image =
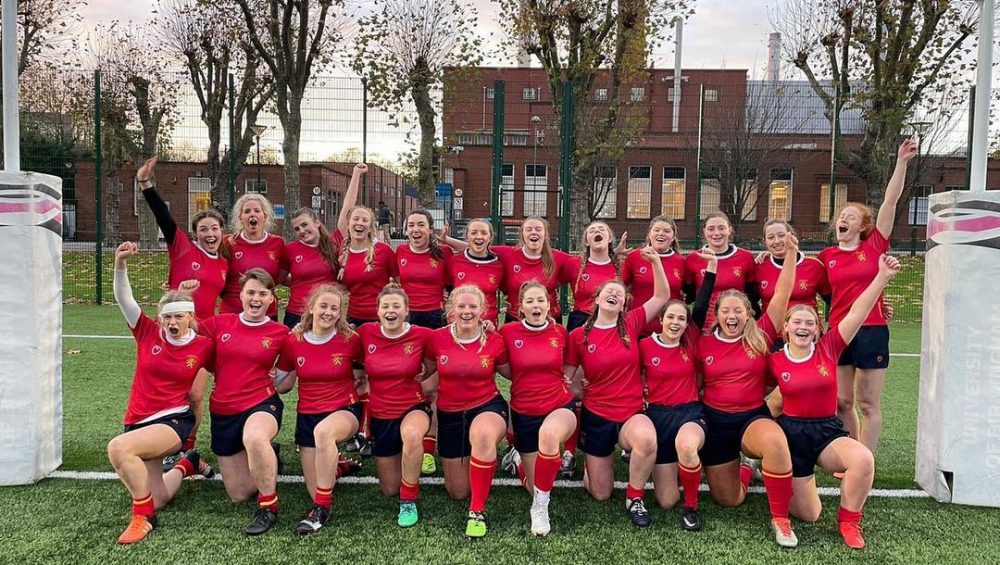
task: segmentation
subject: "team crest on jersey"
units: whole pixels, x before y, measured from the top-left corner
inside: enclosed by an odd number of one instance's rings
[[[234,255],[235,258],[238,259],[242,259],[243,255],[243,252],[241,251],[237,251]]]
[[[757,352],[747,347],[743,347],[746,355],[748,359],[756,359],[758,356]]]
[[[521,269],[521,266],[519,265],[514,265],[513,267],[513,271],[516,273],[520,273]]]
[[[682,275],[680,271],[680,270],[675,268],[674,270],[673,268],[673,273],[674,277],[678,280],[682,280]]]
[[[370,344],[368,347],[368,353],[371,354],[375,353],[376,349],[376,345],[374,344]]]
[[[742,278],[742,271],[741,267],[733,267],[732,269],[732,273],[734,277],[738,278]]]
[[[441,355],[439,358],[439,363],[443,365],[448,363],[448,356],[446,355]]]
[[[480,356],[480,361],[481,367],[486,368],[488,368],[490,364],[490,357],[488,356]]]
[[[519,339],[517,339],[513,342],[515,347],[519,349],[523,347],[524,343],[523,340]]]
[[[497,283],[495,275],[491,274],[488,277],[489,283],[492,285],[498,284]]]
[[[304,366],[306,361],[305,357],[299,356],[301,357],[297,357],[296,362],[296,363],[298,367],[302,367]]]
[[[593,353],[595,352],[597,348],[596,344],[592,344],[588,345],[587,349],[589,353]]]
[[[199,263],[195,261],[191,263],[191,269],[194,271],[196,271],[200,269],[200,263]]]
[[[804,280],[800,281],[799,286],[800,290],[804,291],[808,290],[809,281],[807,280]]]
[[[464,280],[466,273],[464,272],[458,272],[457,275],[458,280]]]
[[[818,369],[819,374],[824,377],[828,377],[830,373],[826,365],[824,364],[825,365],[820,365]]]
[[[780,376],[782,380],[783,381],[787,383],[790,379],[792,375],[788,372],[782,372]]]
[[[682,360],[686,363],[690,361],[690,359],[688,355],[685,351],[682,351],[680,352]]]
[[[714,356],[707,356],[705,360],[706,365],[712,365],[714,361]]]
[[[408,355],[412,355],[414,352],[414,347],[413,345],[408,343],[404,345],[403,350],[404,354]]]
[[[301,263],[303,260],[303,256],[301,255],[297,255],[295,258],[296,263]]]
[[[408,262],[408,260],[404,258],[405,259],[401,259],[399,263],[401,267],[403,267],[407,266]]]
[[[223,333],[221,337],[221,341],[224,343],[229,341],[231,337],[231,333]]]
[[[759,282],[760,286],[762,289],[766,289],[769,285],[769,281],[764,280]]]
[[[831,268],[835,267],[836,263],[836,260],[832,260],[828,262],[828,267]]]
[[[651,364],[655,367],[659,366],[661,361],[659,357],[653,357],[651,360]]]
[[[864,251],[858,251],[860,252],[856,253],[856,257],[857,261],[861,262],[865,262],[866,260],[866,255]]]
[[[187,369],[192,369],[196,366],[197,362],[197,357],[192,355],[190,355],[186,357],[185,365]]]
[[[268,251],[267,256],[268,254],[268,258],[272,261],[276,261],[276,255],[274,251]]]
[[[159,355],[159,354],[162,350],[161,346],[157,344],[152,347],[151,352],[154,355]]]
[[[647,267],[643,266],[641,268],[640,266],[639,273],[643,275],[645,275],[646,274],[648,270]]]
[[[591,276],[587,273],[584,273],[581,277],[581,279],[585,282],[589,281],[590,277]]]
[[[342,366],[343,364],[343,356],[339,354],[337,354],[332,356],[332,362],[334,366]]]
[[[269,349],[271,345],[272,341],[270,338],[262,338],[261,344],[263,349]]]
[[[550,346],[553,348],[558,349],[559,347],[559,341],[555,338],[551,338],[549,341]]]
[[[430,264],[431,268],[436,269],[438,268],[438,262],[437,260],[432,258],[430,261]]]

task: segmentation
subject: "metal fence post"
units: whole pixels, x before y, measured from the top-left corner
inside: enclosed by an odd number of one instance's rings
[[[703,82],[699,87],[699,108],[697,150],[696,157],[696,169],[697,173],[695,197],[694,234],[695,249],[700,248],[700,231],[702,184],[703,177],[702,172],[702,162],[703,140],[705,88]]]
[[[839,84],[834,84],[834,105],[833,114],[831,122],[831,138],[829,196],[829,202],[828,233],[827,237],[829,245],[833,245],[833,230],[829,229],[834,220],[834,210],[836,203],[836,155],[839,136],[838,136],[840,112]]]
[[[227,180],[227,194],[228,202],[227,211],[232,209],[235,202],[235,158],[236,146],[235,117],[234,113],[235,101],[234,75],[231,72],[228,77],[229,101],[229,152]]]
[[[368,124],[368,91],[367,78],[361,78],[362,84],[362,162],[367,163],[367,146]],[[367,174],[361,177],[361,186],[360,203],[364,205],[368,204],[366,199],[367,191]]]
[[[561,202],[562,212],[559,239],[561,249],[566,252],[570,251],[569,233],[571,220],[570,213],[571,202],[570,197],[573,179],[572,174],[572,152],[575,120],[574,122],[575,112],[573,95],[574,91],[572,82],[563,82],[562,87],[562,101],[560,163],[560,172],[563,190]]]
[[[502,188],[503,147],[504,129],[505,81],[495,79],[493,87],[494,91],[493,104],[493,140],[492,172],[491,217],[494,234],[495,242],[503,243],[503,238],[501,220]]]
[[[102,251],[103,243],[102,178],[102,143],[101,120],[101,101],[100,70],[94,70],[94,128],[95,144],[94,149],[95,165],[95,196],[96,200],[95,213],[96,232],[95,243],[95,303],[101,306],[103,297],[102,288],[103,255]]]

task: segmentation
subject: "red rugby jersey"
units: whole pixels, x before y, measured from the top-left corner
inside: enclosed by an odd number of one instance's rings
[[[834,245],[821,251],[818,257],[826,268],[832,296],[829,324],[832,328],[841,322],[855,302],[878,274],[880,256],[889,250],[890,242],[876,227],[857,249],[844,250]],[[887,325],[883,312],[883,298],[881,294],[876,304],[871,310],[862,325],[867,326],[880,326]]]
[[[705,405],[723,412],[734,413],[752,410],[763,405],[766,392],[767,353],[757,353],[744,343],[740,336],[732,340],[722,338],[720,332],[716,331],[700,337],[696,355],[697,365],[703,376],[703,401]],[[767,335],[768,346],[778,335],[769,317],[765,315],[753,322]]]
[[[243,321],[240,314],[221,314],[199,324],[199,332],[213,341],[215,345],[215,362],[214,385],[210,398],[210,412],[222,415],[233,415],[238,414],[264,401],[276,393],[269,371],[273,368],[289,331],[284,325],[268,320],[253,324]]]
[[[796,270],[793,288],[788,307],[802,304],[817,308],[816,296],[830,293],[826,275],[826,270],[817,258],[804,256],[800,251],[797,256]],[[762,310],[766,312],[768,306],[774,295],[777,282],[782,266],[773,257],[769,256],[756,269],[756,281],[762,305]]]
[[[450,325],[433,331],[424,355],[435,362],[438,374],[437,409],[452,412],[464,411],[483,405],[499,394],[495,378],[496,367],[509,363],[503,338],[495,332],[487,332],[484,345],[479,339],[471,343],[461,344],[456,342],[452,335]]]
[[[583,404],[588,410],[605,419],[622,423],[643,409],[643,391],[640,372],[639,333],[646,324],[645,310],[640,306],[626,314],[625,326],[629,341],[628,347],[621,341],[616,325],[606,328],[594,327],[584,343],[584,327],[577,328],[569,336],[566,364],[574,366],[582,366],[587,383],[584,392]]]
[[[499,256],[505,268],[504,277],[504,291],[507,297],[508,304],[507,315],[509,320],[519,318],[519,294],[521,286],[529,280],[534,280],[544,285],[549,293],[550,311],[553,318],[559,320],[561,315],[560,306],[556,292],[560,285],[574,281],[577,273],[572,270],[573,257],[568,254],[558,250],[553,250],[554,264],[552,273],[547,277],[544,272],[544,266],[542,260],[528,258],[524,253],[522,248],[505,246],[494,246],[489,248]]]
[[[512,380],[510,402],[512,409],[521,414],[532,416],[544,416],[574,399],[564,380],[563,367],[568,336],[566,329],[561,325],[549,322],[542,328],[534,328],[523,322],[503,325],[499,331],[504,341],[508,355]]]
[[[663,406],[675,406],[697,401],[699,396],[695,362],[696,345],[700,332],[692,325],[687,328],[685,338],[689,345],[686,347],[679,343],[673,346],[663,343],[657,333],[640,341],[640,353],[648,391],[647,402]]]
[[[229,249],[229,263],[225,288],[223,292],[220,313],[240,313],[242,308],[239,279],[249,270],[253,268],[260,268],[264,270],[274,279],[276,284],[280,282],[278,278],[281,268],[281,259],[285,244],[281,237],[268,233],[265,238],[260,241],[255,242],[247,240],[241,233],[234,237],[230,235],[225,237],[223,243]],[[278,311],[278,301],[276,297],[267,314],[272,317],[276,316]]]
[[[756,280],[756,264],[752,253],[735,245],[730,250],[718,257],[717,277],[710,300],[706,319],[705,328],[710,328],[714,321],[714,311],[716,302],[719,295],[727,290],[733,289],[745,292]],[[707,262],[696,253],[691,253],[686,258],[686,284],[692,284],[697,288],[703,284]]]
[[[348,250],[346,265],[342,265],[343,275],[338,281],[348,289],[350,296],[348,315],[354,318],[369,320],[377,320],[377,296],[390,280],[399,276],[394,250],[386,244],[379,242],[375,244],[372,264],[368,265],[366,261],[367,251]],[[333,235],[333,239],[339,248],[350,243],[344,239],[342,234],[338,229]]]
[[[457,287],[466,284],[472,284],[479,288],[486,296],[487,306],[483,319],[498,324],[498,291],[503,288],[504,278],[504,266],[498,255],[491,260],[476,259],[467,252],[452,255],[446,266],[451,287]]]
[[[415,380],[422,368],[426,345],[431,333],[429,329],[412,325],[400,336],[389,338],[384,335],[379,324],[373,322],[361,325],[357,330],[361,339],[364,364],[370,388],[370,400],[369,405],[372,416],[382,419],[393,419],[402,417],[407,411],[415,405],[426,402],[420,383]]]
[[[574,257],[566,264],[565,271],[568,276],[572,274],[573,309],[589,314],[594,311],[595,295],[601,285],[607,281],[619,278],[619,274],[616,269],[614,263],[610,259],[605,263],[597,263],[591,258],[581,274],[579,269],[582,258]]]
[[[357,334],[347,337],[339,333],[332,334],[322,339],[317,339],[310,334],[300,335],[292,333],[284,342],[277,366],[284,371],[295,371],[298,384],[298,397],[297,412],[303,414],[319,414],[331,412],[357,402],[359,398],[354,382],[353,363],[361,358],[361,339]]]
[[[332,283],[336,281],[336,274],[324,257],[318,246],[311,246],[297,240],[285,245],[282,253],[281,270],[287,271],[290,275],[290,293],[286,311],[300,316],[304,313],[307,306],[309,296],[313,289],[321,284]]]
[[[782,396],[782,412],[788,416],[798,418],[827,418],[837,414],[837,368],[838,360],[846,345],[837,328],[833,327],[812,349],[807,357],[801,360],[792,360],[788,354],[787,345],[782,349],[768,356],[768,373],[770,384],[777,384]]]
[[[634,250],[628,254],[623,264],[621,276],[633,297],[633,304],[642,305],[654,295],[654,279],[652,267],[639,250]],[[670,298],[675,299],[683,299],[683,287],[686,275],[685,257],[671,249],[666,254],[660,254],[660,260],[664,270],[670,290]],[[654,318],[643,330],[642,335],[649,335],[660,330],[660,321]]]
[[[429,249],[422,252],[414,252],[408,244],[403,244],[396,248],[397,269],[399,280],[409,299],[409,307],[411,311],[422,312],[438,310],[443,307],[445,289],[448,283],[447,265],[454,251],[447,247],[441,247],[442,257],[438,260],[432,256]]]
[[[172,289],[177,289],[181,282],[192,279],[200,281],[200,285],[193,293],[196,317],[203,320],[215,315],[217,302],[224,289],[229,265],[227,259],[216,254],[210,254],[192,242],[188,235],[179,228],[177,228],[173,241],[168,247],[169,265],[168,285]]]
[[[135,327],[129,329],[136,341],[137,362],[124,419],[124,425],[136,424],[162,411],[189,405],[188,395],[198,371],[211,365],[214,347],[211,340],[203,336],[195,336],[193,340],[183,345],[176,345],[165,338],[158,323],[141,313]]]

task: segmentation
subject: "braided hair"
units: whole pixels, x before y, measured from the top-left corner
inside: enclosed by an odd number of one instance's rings
[[[375,244],[373,231],[370,227],[366,236],[366,252],[365,256],[366,272],[372,271],[374,267]],[[350,238],[343,243],[340,253],[340,269],[338,273],[337,279],[342,281],[350,252]],[[370,208],[360,205],[352,207],[349,217],[353,216],[354,213],[361,211],[367,213],[370,219],[370,226],[373,225],[375,220],[374,212]]]
[[[608,285],[615,284],[621,287],[625,290],[625,300],[622,310],[618,313],[616,321],[616,326],[620,339],[627,349],[631,346],[631,339],[625,327],[625,315],[629,310],[631,306],[632,298],[623,282],[617,278],[606,281],[602,284],[595,293],[595,297],[601,293]],[[599,307],[595,306],[594,310],[590,315],[584,325],[583,338],[583,343],[586,344],[590,333],[593,329],[599,315]]]
[[[454,289],[450,294],[445,307],[446,317],[449,324],[449,331],[452,338],[456,343],[460,344],[455,323],[456,317],[453,311],[456,304],[457,297],[464,295],[471,295],[477,300],[481,312],[484,310],[486,301],[484,293],[477,286],[470,284],[464,284]],[[481,352],[486,345],[487,341],[487,336],[481,317],[479,323],[480,329],[479,348],[477,352]]]

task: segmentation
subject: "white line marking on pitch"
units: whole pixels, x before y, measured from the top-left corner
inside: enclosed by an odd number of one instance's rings
[[[48,478],[53,478],[79,480],[118,480],[118,476],[111,472],[77,471],[57,471],[48,474]],[[929,498],[928,494],[921,490],[911,489],[873,489],[869,497],[892,498]],[[356,477],[350,476],[337,479],[338,484],[348,484],[375,485],[379,482],[376,477],[368,476]],[[519,480],[508,478],[500,478],[493,481],[493,486],[516,487],[521,487]],[[305,480],[300,476],[280,475],[277,479],[278,483],[293,484],[301,484]],[[561,488],[583,488],[583,481],[575,481],[557,480],[555,486]],[[835,487],[821,487],[817,489],[820,496],[840,496],[840,489]],[[440,477],[422,477],[420,481],[422,485],[444,485],[444,480]],[[619,490],[625,490],[627,482],[616,481],[614,487]],[[750,493],[765,493],[764,487],[751,487]],[[708,492],[708,485],[702,484],[699,491]],[[213,480],[221,480],[221,475],[217,475]]]

